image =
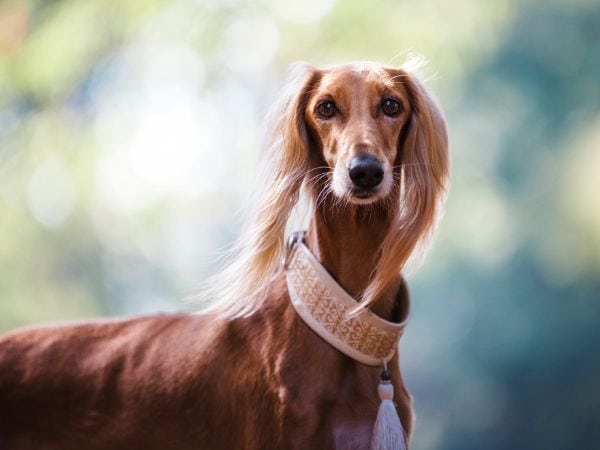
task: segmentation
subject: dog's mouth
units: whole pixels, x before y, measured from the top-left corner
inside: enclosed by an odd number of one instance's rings
[[[377,195],[377,190],[373,189],[353,189],[351,192],[351,196],[355,197],[362,200],[367,199],[368,199]]]
[[[364,205],[372,203],[380,199],[379,189],[364,189],[354,188],[351,189],[347,198],[352,203]]]

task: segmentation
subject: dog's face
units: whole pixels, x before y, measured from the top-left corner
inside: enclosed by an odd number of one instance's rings
[[[398,164],[401,135],[411,113],[408,93],[400,82],[404,72],[395,69],[352,67],[341,67],[328,71],[323,71],[316,84],[311,90],[304,115],[304,119],[323,159],[329,168],[328,175],[333,193],[340,198],[355,204],[369,204],[386,197],[394,185],[394,168]]]

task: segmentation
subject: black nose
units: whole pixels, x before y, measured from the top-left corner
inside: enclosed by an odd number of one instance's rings
[[[351,159],[348,168],[350,178],[356,187],[363,188],[374,188],[383,180],[384,172],[381,164],[377,158],[371,155],[358,155]]]

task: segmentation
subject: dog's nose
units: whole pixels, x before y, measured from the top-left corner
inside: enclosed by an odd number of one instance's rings
[[[355,186],[362,188],[373,188],[379,184],[382,180],[384,175],[383,167],[377,158],[371,155],[366,154],[353,157],[350,162],[348,168],[349,175]]]

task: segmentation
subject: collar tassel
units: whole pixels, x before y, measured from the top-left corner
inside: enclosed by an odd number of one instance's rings
[[[381,379],[377,389],[381,402],[374,427],[371,444],[371,450],[407,450],[405,434],[393,401],[394,391],[390,373],[384,365],[384,369],[381,375]]]

